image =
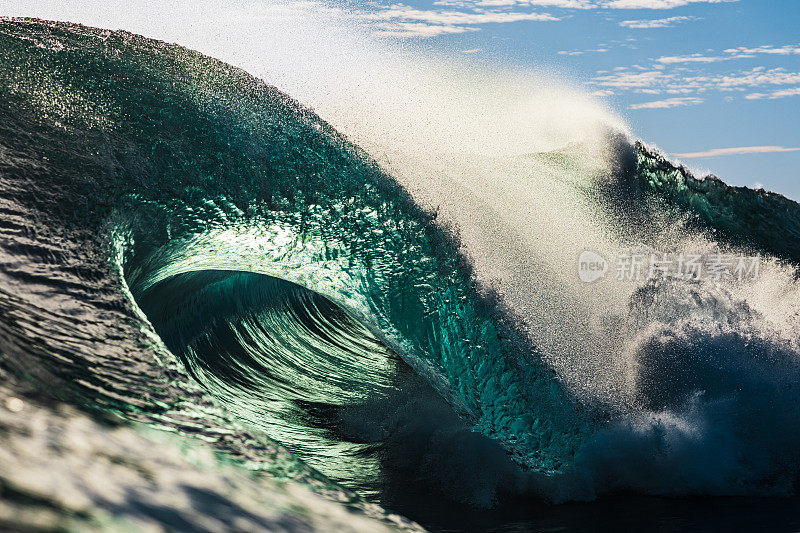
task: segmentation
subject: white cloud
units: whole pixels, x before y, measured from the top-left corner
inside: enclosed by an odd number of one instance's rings
[[[357,18],[371,22],[378,36],[398,38],[425,38],[443,35],[479,31],[478,25],[493,23],[505,23],[523,21],[556,21],[561,19],[545,13],[538,13],[507,11],[494,11],[478,10],[474,11],[452,10],[429,10],[419,9],[403,4],[395,4],[385,8],[357,14]]]
[[[596,8],[595,2],[588,0],[526,0],[521,3],[537,6],[562,8],[577,9],[592,9]]]
[[[792,96],[800,95],[800,87],[794,87],[792,88],[784,89],[775,91],[768,93],[754,93],[746,95],[745,98],[749,100],[764,99],[774,99]]]
[[[756,67],[756,68],[736,74],[707,78],[720,87],[751,87],[771,85],[781,85],[800,84],[800,72],[790,72],[783,68],[766,69],[763,67]],[[703,79],[698,77],[699,80]]]
[[[696,105],[702,103],[704,99],[697,97],[678,97],[630,105],[629,108],[634,110],[643,109],[666,109],[685,106]]]
[[[516,5],[527,6],[548,7],[564,9],[595,9],[598,7],[595,1],[589,0],[436,0],[433,5],[445,5],[461,7],[488,6],[501,6]]]
[[[591,84],[606,88],[615,88],[642,94],[701,94],[715,91],[722,92],[735,92],[760,87],[767,87],[785,85],[800,85],[800,72],[792,72],[782,68],[767,69],[759,66],[749,70],[725,74],[708,74],[698,73],[693,75],[684,69],[663,70],[665,69],[642,70],[628,68],[594,77]],[[755,93],[749,96],[750,99],[769,98],[777,98],[794,95],[796,89],[792,87],[784,90],[777,90],[771,94]]]
[[[493,23],[505,23],[525,21],[560,21],[560,17],[547,13],[531,12],[523,8],[552,8],[568,10],[617,9],[668,9],[695,3],[715,3],[734,2],[739,0],[435,0],[433,5],[443,9],[420,9],[401,3],[357,12],[356,17],[372,21],[379,35],[395,37],[430,37],[438,35],[480,31],[476,26]],[[660,28],[695,20],[697,17],[680,16],[653,20],[624,20],[620,25],[631,28]],[[572,55],[588,52],[603,52],[608,50],[600,48],[593,50],[587,50],[562,53]]]
[[[375,25],[377,36],[399,38],[425,38],[448,34],[455,34],[478,30],[478,28],[462,26],[429,24],[424,22],[383,22]]]
[[[725,53],[732,54],[743,54],[750,56],[757,54],[789,55],[800,55],[800,44],[796,45],[787,45],[780,47],[776,47],[768,45],[765,45],[753,48],[742,47],[724,50]]]
[[[611,48],[604,47],[600,47],[600,48],[581,50],[568,51],[564,50],[557,53],[560,55],[565,55],[572,56],[581,55],[587,53],[603,53],[608,52]]]
[[[671,78],[660,71],[652,70],[654,71],[647,71],[634,73],[623,71],[612,74],[597,77],[593,80],[597,85],[627,89],[646,88],[661,85],[668,83]]]
[[[474,6],[469,7],[501,7],[512,6],[518,3],[517,0],[480,0],[475,2]]]
[[[621,21],[618,25],[625,27],[636,29],[647,29],[671,27],[677,24],[698,20],[701,20],[697,17],[687,16],[677,16],[660,19],[644,20],[631,20]]]
[[[556,8],[563,9],[581,9],[585,10],[594,9],[652,9],[665,10],[699,3],[713,4],[737,2],[740,0],[436,0],[433,5],[452,6],[462,8],[481,6],[501,6],[519,5]]]
[[[724,55],[715,55],[711,56],[700,53],[678,56],[666,56],[656,59],[657,62],[664,64],[693,63],[711,63],[741,59],[748,59],[756,57],[759,54],[782,55],[800,55],[800,45],[786,45],[779,47],[768,45],[764,45],[754,48],[742,47],[726,49],[722,51]]]
[[[610,0],[602,3],[602,7],[614,9],[670,9],[684,6],[696,3],[710,3],[714,4],[719,3],[735,2],[739,0]]]
[[[740,0],[435,0],[434,5],[454,6],[462,8],[480,6],[521,5],[567,9],[643,9],[656,9],[663,10],[686,6],[690,4],[698,4],[703,3],[712,4],[736,2]]]
[[[415,21],[446,26],[462,24],[504,23],[522,21],[554,21],[561,20],[546,13],[504,12],[483,11],[475,12],[436,10],[421,10],[402,4],[397,4],[384,9],[364,14],[363,18],[370,20],[390,21],[388,20]]]
[[[677,56],[665,56],[657,58],[656,61],[659,63],[668,65],[682,63],[713,63],[733,59],[733,57],[707,56],[700,54],[691,54],[693,55]]]
[[[551,8],[568,10],[617,9],[668,9],[695,3],[715,3],[734,2],[739,0],[434,0],[435,9],[419,8],[400,3],[383,7],[375,6],[368,10],[354,12],[356,18],[371,21],[378,35],[394,37],[430,37],[440,35],[479,31],[484,24],[497,24],[526,21],[559,21],[563,18],[548,13],[534,12],[529,8]],[[652,20],[623,20],[620,25],[631,28],[661,28],[696,20],[696,17],[678,16]],[[599,48],[592,50],[587,50],[563,53],[573,55],[588,52],[603,52],[608,50]]]
[[[779,146],[751,146],[749,147],[721,148],[709,150],[704,152],[680,153],[672,153],[673,156],[684,158],[703,158],[733,155],[738,155],[760,153],[789,152],[800,151],[800,148],[787,148]]]

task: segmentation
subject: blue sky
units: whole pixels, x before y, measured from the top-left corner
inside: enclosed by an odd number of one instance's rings
[[[466,53],[478,61],[499,62],[536,67],[543,66],[566,75],[605,99],[629,121],[635,134],[702,173],[711,171],[733,185],[761,186],[800,200],[800,2],[792,0],[430,0],[399,3],[371,3],[352,6],[369,12],[377,34],[452,53]]]

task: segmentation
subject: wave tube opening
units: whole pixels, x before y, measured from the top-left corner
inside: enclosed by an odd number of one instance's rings
[[[491,521],[516,506],[518,515],[529,513],[519,504],[526,478],[498,442],[472,431],[445,400],[392,351],[340,307],[318,293],[279,278],[243,271],[204,270],[172,275],[136,295],[136,300],[167,347],[180,358],[187,370],[218,402],[252,427],[268,435],[329,478],[385,506],[414,516],[422,514],[430,521],[452,523],[454,508]]]

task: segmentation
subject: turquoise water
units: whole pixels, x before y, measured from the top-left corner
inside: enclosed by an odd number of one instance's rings
[[[628,245],[663,246],[665,233],[768,259],[765,284],[748,290],[664,281],[635,287],[622,318],[606,323],[632,348],[637,372],[630,401],[587,393],[597,387],[552,357],[551,348],[570,332],[539,326],[501,289],[488,282],[464,247],[459,228],[416,200],[402,184],[323,120],[285,94],[242,71],[186,49],[128,34],[61,23],[0,21],[0,198],[3,265],[0,271],[0,366],[13,394],[52,397],[89,417],[163,430],[209,447],[235,469],[305,487],[385,523],[398,523],[382,507],[435,527],[447,527],[459,505],[494,525],[548,515],[552,502],[591,500],[609,494],[791,497],[798,481],[800,432],[795,286],[800,220],[798,205],[776,194],[729,187],[715,179],[698,180],[639,143],[616,140],[619,164],[585,182],[559,182],[592,208],[591,218]],[[559,177],[580,173],[579,153],[536,154]],[[780,293],[786,328],[761,311]],[[530,276],[523,291],[550,298],[551,284]]]

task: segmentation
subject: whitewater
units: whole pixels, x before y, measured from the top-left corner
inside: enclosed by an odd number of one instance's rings
[[[461,63],[372,39],[336,7],[302,3],[220,7],[200,2],[189,21],[176,17],[180,2],[159,8],[136,4],[123,15],[90,4],[80,8],[41,4],[33,15],[105,28],[30,19],[2,19],[0,74],[0,343],[2,520],[11,526],[35,524],[37,508],[53,527],[108,530],[126,525],[188,529],[350,529],[452,527],[446,508],[503,512],[522,522],[567,502],[601,502],[610,495],[779,497],[793,507],[800,471],[800,294],[797,277],[800,207],[778,194],[728,186],[714,177],[699,178],[634,137],[620,116],[558,74]],[[616,277],[613,257],[676,254],[759,258],[753,278]],[[580,279],[580,257],[587,251],[609,262],[607,275],[590,282]]]

